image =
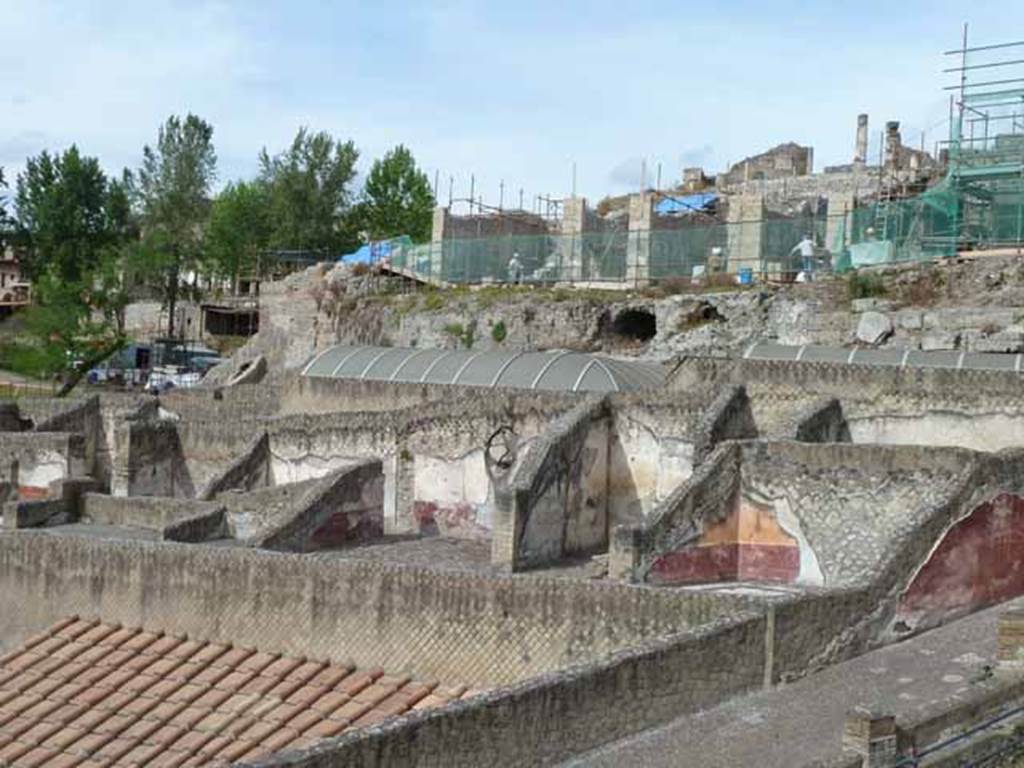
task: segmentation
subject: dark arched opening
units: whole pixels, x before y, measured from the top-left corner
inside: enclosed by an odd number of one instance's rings
[[[613,319],[610,330],[612,335],[625,339],[645,342],[653,338],[657,332],[657,324],[655,316],[652,312],[643,309],[631,308],[619,312]]]

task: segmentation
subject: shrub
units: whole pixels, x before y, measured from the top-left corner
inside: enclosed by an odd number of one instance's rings
[[[371,270],[370,265],[366,263],[361,262],[353,265],[352,270],[352,276],[359,277],[367,275]]]
[[[871,298],[885,296],[888,291],[883,280],[879,276],[867,274],[860,274],[855,272],[850,275],[847,281],[847,287],[849,298],[853,300],[858,299]]]
[[[503,343],[507,336],[507,330],[504,321],[500,320],[491,327],[491,336],[494,341],[499,344]]]

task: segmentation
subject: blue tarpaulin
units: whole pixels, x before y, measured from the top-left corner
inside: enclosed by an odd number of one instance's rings
[[[393,250],[409,243],[408,238],[404,236],[387,240],[376,241],[360,246],[356,251],[341,256],[338,260],[350,263],[372,263],[390,258]]]
[[[351,253],[340,256],[338,260],[350,263],[371,263],[373,259],[371,247],[369,244],[364,244],[355,251]]]
[[[718,199],[718,195],[714,193],[700,193],[679,197],[663,198],[656,206],[656,212],[661,215],[686,214],[704,210]]]

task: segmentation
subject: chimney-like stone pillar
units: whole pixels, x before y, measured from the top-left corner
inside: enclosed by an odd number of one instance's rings
[[[646,287],[650,279],[650,251],[651,245],[650,236],[654,213],[654,196],[645,192],[629,196],[629,205],[628,234],[626,273],[626,282],[636,287]]]
[[[857,119],[856,142],[854,160],[854,165],[862,167],[867,164],[869,134],[868,130],[869,122],[869,118],[867,114],[860,114]]]
[[[562,246],[560,250],[561,258],[561,273],[558,279],[573,282],[584,280],[590,280],[594,278],[584,266],[583,261],[584,248],[583,243],[586,222],[587,202],[584,197],[572,197],[564,200],[562,205],[563,217],[561,223]]]
[[[886,123],[885,148],[885,156],[884,165],[886,169],[895,170],[899,168],[900,157],[902,144],[901,135],[899,129],[900,125],[899,121],[890,121]]]

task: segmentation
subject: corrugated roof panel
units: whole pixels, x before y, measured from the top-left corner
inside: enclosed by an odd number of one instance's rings
[[[392,374],[391,380],[402,382],[420,382],[423,376],[439,358],[449,354],[452,350],[434,349],[408,349],[409,353],[403,362]]]
[[[929,352],[913,350],[907,355],[906,366],[915,367],[957,368],[962,353],[957,351],[939,351]]]
[[[454,383],[463,385],[484,386],[492,386],[495,379],[505,362],[515,357],[504,351],[478,352],[463,369]]]
[[[608,373],[607,369],[596,364],[588,366],[577,380],[576,391],[614,391],[613,382]]]
[[[390,380],[394,373],[416,351],[403,348],[394,348],[382,351],[382,353],[364,374],[364,378],[375,380]]]
[[[802,362],[821,362],[915,368],[933,368],[1014,372],[1024,372],[1024,356],[1011,353],[968,353],[954,350],[926,351],[894,348],[881,349],[808,346],[784,346],[770,341],[752,346],[744,356],[752,360],[798,360]]]
[[[967,353],[964,357],[963,364],[963,368],[967,369],[984,370],[989,370],[1014,371],[1016,368],[1017,354],[999,354]]]
[[[445,384],[452,384],[455,377],[474,353],[466,350],[453,350],[447,355],[440,357],[423,378],[424,383]]]
[[[795,360],[799,352],[800,347],[789,346],[767,342],[758,344],[748,353],[748,359],[782,360]]]
[[[853,362],[863,365],[885,366],[898,367],[902,365],[907,352],[907,350],[901,349],[858,349],[853,356]]]
[[[582,370],[593,358],[577,353],[570,353],[557,357],[536,379],[534,385],[536,389],[560,391],[572,391]]]
[[[378,347],[367,347],[355,349],[353,354],[346,356],[336,367],[331,375],[346,378],[361,378],[365,370],[386,350]]]
[[[813,362],[845,363],[849,356],[850,350],[819,346],[807,345],[800,357],[800,361]]]
[[[533,387],[533,383],[537,376],[544,367],[550,365],[558,355],[564,353],[552,352],[529,352],[521,355],[507,367],[498,380],[497,386],[529,389]]]
[[[324,351],[313,358],[309,364],[303,374],[317,376],[330,376],[338,363],[355,350],[348,347],[335,347]]]
[[[560,391],[631,391],[661,386],[667,371],[657,364],[607,358],[579,352],[540,352],[448,350],[378,347],[353,347],[339,346],[323,352],[312,360],[304,370],[304,375],[387,381],[503,387]]]

